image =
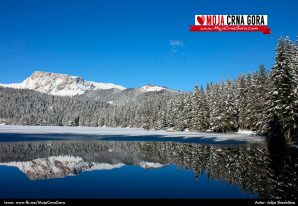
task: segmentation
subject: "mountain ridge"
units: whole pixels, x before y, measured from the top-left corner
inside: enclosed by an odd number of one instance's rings
[[[18,89],[28,89],[48,94],[60,96],[69,96],[80,95],[90,90],[97,90],[112,89],[110,88],[122,90],[127,89],[120,85],[109,83],[102,83],[87,81],[81,77],[77,76],[73,76],[66,74],[53,73],[49,72],[39,71],[34,71],[32,75],[25,79],[24,81],[20,83],[4,84],[0,84],[0,86],[13,88]]]
[[[71,96],[80,95],[84,94],[89,91],[112,90],[123,91],[129,89],[135,89],[142,93],[149,92],[159,92],[163,90],[173,91],[165,87],[147,84],[142,87],[138,88],[127,88],[123,86],[112,83],[105,83],[90,81],[85,80],[83,77],[77,76],[73,76],[66,74],[55,73],[42,71],[36,71],[30,76],[20,83],[2,84],[0,82],[0,86],[12,88],[17,89],[27,89],[36,91],[47,94],[59,96]]]

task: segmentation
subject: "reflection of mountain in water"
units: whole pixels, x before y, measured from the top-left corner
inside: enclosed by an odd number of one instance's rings
[[[99,163],[89,162],[84,161],[81,157],[67,156],[52,156],[50,157],[35,159],[30,161],[22,162],[16,162],[0,163],[0,165],[11,166],[17,167],[23,172],[32,180],[38,179],[59,178],[64,177],[70,175],[75,175],[81,173],[82,171],[103,170],[108,170],[121,167],[125,164],[118,163],[120,164]]]
[[[52,142],[14,143],[0,144],[0,149],[2,152],[0,156],[0,161],[2,165],[16,166],[21,170],[27,174],[30,179],[37,179],[62,177],[67,175],[78,174],[82,171],[119,168],[124,165],[137,165],[146,168],[154,168],[161,167],[168,164],[175,164],[180,168],[185,168],[194,171],[195,176],[199,176],[203,172],[207,172],[209,177],[229,183],[234,183],[239,185],[243,190],[252,192],[257,194],[262,198],[297,198],[298,178],[297,170],[298,166],[297,150],[287,151],[277,161],[272,154],[271,148],[267,149],[266,145],[249,145],[240,148],[218,147],[207,145],[160,142],[100,142]]]

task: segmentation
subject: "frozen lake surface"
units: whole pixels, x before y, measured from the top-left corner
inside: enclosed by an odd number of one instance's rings
[[[24,126],[4,125],[0,125],[0,142],[35,140],[106,140],[129,141],[167,141],[184,142],[203,143],[224,144],[259,143],[264,141],[264,138],[250,133],[221,133],[183,132],[175,132],[160,130],[146,130],[134,128],[115,128],[93,127],[74,127],[42,126]]]

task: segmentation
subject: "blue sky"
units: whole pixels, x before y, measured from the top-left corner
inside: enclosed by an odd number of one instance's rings
[[[195,84],[203,84],[234,78],[241,73],[257,70],[260,64],[264,64],[267,69],[271,68],[274,61],[274,51],[279,36],[288,36],[294,41],[298,33],[298,1],[288,0],[216,0],[212,1],[202,0],[118,0],[0,0],[0,83],[20,82],[36,70],[70,74],[83,77],[87,80],[120,84],[126,87],[139,87],[145,84],[154,84],[187,91],[192,90]],[[217,32],[213,33],[189,32],[189,26],[194,24],[194,14],[267,14],[269,26],[273,34],[267,35],[260,33],[223,33]]]

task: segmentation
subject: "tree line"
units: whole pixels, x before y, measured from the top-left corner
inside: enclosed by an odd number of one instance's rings
[[[253,130],[262,135],[280,137],[287,142],[292,142],[298,139],[298,58],[298,46],[289,39],[280,38],[277,45],[274,67],[267,72],[262,64],[257,72],[238,75],[237,79],[224,81],[217,83],[209,83],[204,87],[195,86],[193,92],[184,93],[180,92],[169,92],[165,90],[157,92],[148,92],[140,98],[133,98],[121,104],[110,104],[94,98],[89,98],[80,96],[68,97],[52,96],[29,90],[20,90],[0,87],[0,123],[30,125],[61,125],[108,127],[134,127],[148,129],[172,129],[176,131],[192,131],[233,132],[239,129],[246,130]]]

